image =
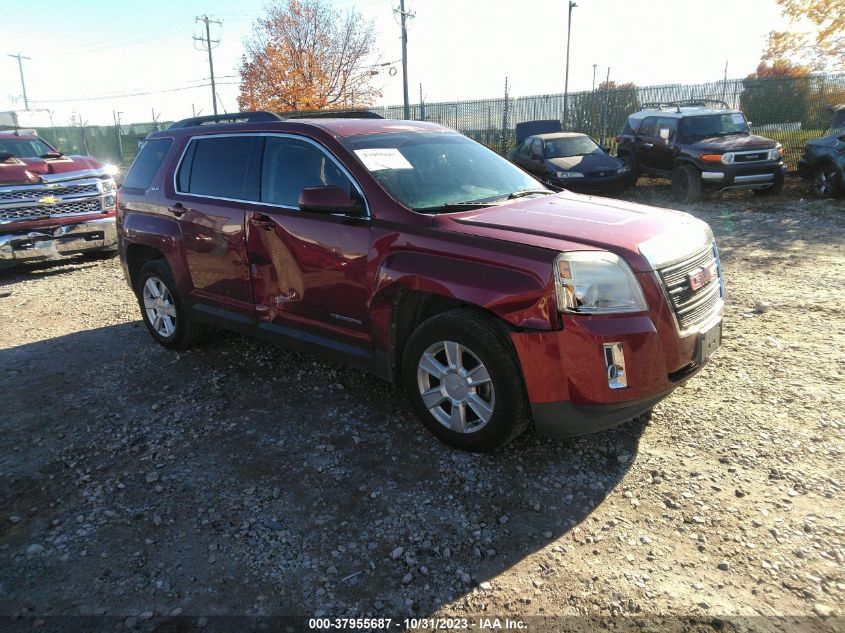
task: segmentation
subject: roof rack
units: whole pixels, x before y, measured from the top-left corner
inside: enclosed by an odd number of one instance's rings
[[[315,112],[305,112],[301,113],[297,112],[289,113],[285,113],[283,118],[287,119],[318,118],[346,118],[369,119],[381,119],[385,118],[374,112],[363,110],[323,110]]]
[[[176,122],[170,125],[168,129],[174,129],[192,127],[210,124],[223,123],[266,122],[283,120],[281,117],[273,113],[265,111],[249,111],[226,114],[211,115],[187,118]]]
[[[685,100],[666,102],[652,102],[641,104],[641,110],[663,110],[669,108],[674,108],[676,112],[680,112],[682,107],[709,107],[715,105],[723,109],[730,109],[730,106],[724,101],[716,99],[691,99]]]

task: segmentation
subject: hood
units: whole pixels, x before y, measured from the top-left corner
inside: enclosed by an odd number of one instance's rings
[[[521,199],[493,207],[455,214],[442,214],[435,217],[435,226],[447,230],[558,250],[608,250],[624,258],[635,271],[646,272],[683,258],[713,240],[708,224],[686,213],[611,199],[565,192],[529,199]]]
[[[716,150],[724,152],[774,148],[777,144],[774,140],[751,134],[734,134],[728,136],[703,139],[691,145],[692,148],[705,151]]]
[[[615,170],[625,164],[622,161],[603,152],[581,156],[577,156],[553,158],[546,159],[546,163],[554,169],[561,170],[570,170],[583,173],[595,171],[608,170]]]
[[[0,164],[0,186],[7,185],[38,184],[50,180],[50,176],[59,176],[85,170],[94,170],[102,168],[103,164],[93,157],[73,155],[75,156],[63,156],[57,159],[25,158],[11,160]]]

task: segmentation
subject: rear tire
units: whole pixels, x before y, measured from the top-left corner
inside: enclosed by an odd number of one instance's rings
[[[139,272],[135,289],[141,311],[142,319],[151,335],[159,344],[170,349],[186,349],[196,344],[206,332],[205,326],[195,321],[179,292],[170,269],[165,260],[150,260],[142,266]]]
[[[412,334],[404,350],[402,362],[402,381],[415,412],[427,429],[442,441],[461,449],[479,452],[493,451],[507,444],[525,431],[530,422],[530,412],[521,375],[515,356],[505,335],[493,319],[472,310],[458,309],[435,316],[422,323]]]
[[[682,165],[673,171],[671,188],[674,199],[679,202],[684,203],[693,203],[701,200],[701,174],[696,168],[690,165]]]

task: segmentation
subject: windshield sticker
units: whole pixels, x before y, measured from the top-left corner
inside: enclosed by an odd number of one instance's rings
[[[355,150],[356,155],[361,159],[365,166],[370,171],[376,171],[390,169],[398,170],[401,169],[414,169],[397,148],[373,148],[367,149]]]
[[[744,124],[745,122],[743,114],[739,113],[735,113],[733,114],[732,115],[732,119],[733,123],[738,124]]]

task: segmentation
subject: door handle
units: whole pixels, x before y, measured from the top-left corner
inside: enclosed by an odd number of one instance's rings
[[[261,228],[267,231],[274,229],[276,224],[272,219],[265,215],[260,214],[250,218],[249,223],[257,228]]]
[[[652,148],[654,147],[653,143],[651,143],[645,142],[647,143],[643,143],[643,148]]]
[[[183,206],[182,204],[177,202],[172,207],[168,207],[167,210],[171,213],[177,217],[180,217],[185,214],[188,209]]]

